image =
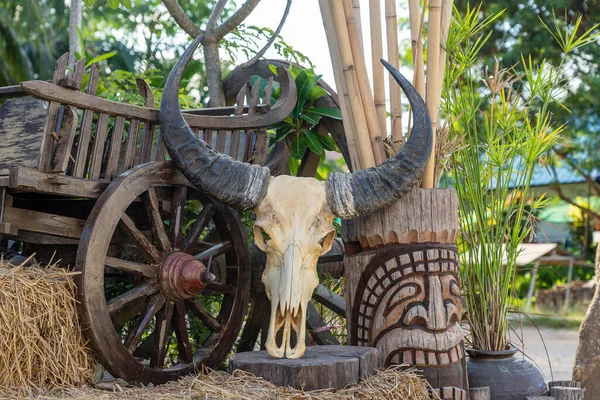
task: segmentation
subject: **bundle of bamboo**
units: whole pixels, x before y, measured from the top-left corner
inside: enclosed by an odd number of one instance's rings
[[[371,90],[366,64],[366,59],[363,48],[359,0],[319,0],[342,110],[344,125],[352,164],[355,170],[367,168],[380,164],[391,154],[401,149],[405,139],[402,127],[402,106],[399,86],[390,80],[387,95],[389,102],[389,137],[386,117],[386,90],[384,82],[384,71],[379,61],[383,56],[383,40],[381,0],[369,0],[369,15],[373,85]],[[408,0],[414,73],[414,85],[425,100],[431,117],[435,140],[446,55],[445,48],[452,15],[453,0],[425,0],[422,10],[419,0]],[[399,68],[399,51],[396,0],[385,0],[385,37],[387,41],[387,58],[394,67]],[[436,184],[435,144],[421,186],[425,188],[433,188]],[[426,13],[428,17],[427,49],[423,45],[423,30]]]

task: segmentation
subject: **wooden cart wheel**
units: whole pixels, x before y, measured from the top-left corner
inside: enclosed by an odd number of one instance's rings
[[[237,338],[248,307],[250,270],[248,251],[243,227],[236,212],[209,199],[179,179],[170,162],[155,162],[138,166],[124,173],[111,183],[95,205],[86,223],[78,249],[76,267],[81,274],[78,278],[80,313],[85,335],[98,359],[108,371],[131,382],[160,383],[194,372],[203,365],[214,368],[225,359]]]

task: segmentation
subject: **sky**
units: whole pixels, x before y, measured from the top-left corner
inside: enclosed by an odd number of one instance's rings
[[[306,55],[316,67],[316,73],[323,75],[323,80],[335,88],[335,85],[329,51],[320,11],[318,0],[293,0],[289,15],[283,28],[281,34],[285,41],[295,49]],[[262,0],[245,22],[246,25],[254,25],[276,29],[283,14],[286,4],[286,0]],[[366,63],[370,74],[371,67],[370,54],[370,36],[367,29],[363,29],[363,38],[364,52],[367,57]],[[362,25],[368,29],[369,9],[369,0],[360,0],[362,20]],[[408,11],[399,3],[408,3],[402,0],[398,1],[397,11],[399,16],[405,15]],[[270,58],[282,58],[271,48],[264,57]],[[399,32],[400,40],[409,40],[409,32]],[[381,1],[382,14],[381,18],[383,23],[383,1]],[[384,58],[386,58],[385,53],[385,39],[384,42]]]

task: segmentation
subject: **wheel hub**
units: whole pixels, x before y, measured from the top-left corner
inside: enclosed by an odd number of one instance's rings
[[[162,261],[159,268],[159,285],[163,294],[170,299],[176,301],[189,299],[195,296],[203,290],[207,284],[215,280],[215,276],[207,270],[203,263],[199,261],[192,255],[179,251],[175,251],[166,255]]]

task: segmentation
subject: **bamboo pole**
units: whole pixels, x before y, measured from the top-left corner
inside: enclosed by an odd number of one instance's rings
[[[420,0],[409,0],[409,15],[411,34],[411,45],[413,58],[414,80],[413,78],[414,86],[422,97],[425,98],[425,80],[424,69],[423,46],[422,40],[423,22],[424,12],[422,15],[420,8]]]
[[[430,0],[429,7],[429,16],[428,25],[429,29],[428,36],[428,49],[426,99],[427,107],[431,118],[433,134],[433,144],[431,156],[427,164],[423,178],[422,187],[426,189],[434,188],[436,141],[436,132],[439,109],[440,98],[439,98],[441,79],[439,75],[440,71],[441,10],[442,0]]]
[[[352,5],[355,21],[356,19],[356,24],[360,39],[361,49],[362,50],[364,54],[363,34],[362,29],[362,23],[360,7],[360,0],[352,0]]]
[[[383,134],[387,131],[386,122],[385,86],[384,77],[384,68],[380,61],[383,57],[382,29],[381,22],[381,0],[371,0],[369,4],[370,18],[371,49],[372,57],[373,88],[375,109],[376,108],[380,130]]]
[[[404,138],[402,132],[402,109],[400,87],[390,78],[389,83],[390,109],[392,147],[398,152],[404,145]],[[395,0],[385,0],[385,14],[386,26],[387,46],[388,62],[397,69],[399,69],[399,50],[397,26],[397,16]]]
[[[358,147],[363,169],[375,166],[374,154],[369,140],[367,124],[365,113],[362,104],[361,95],[358,86],[358,81],[352,53],[352,48],[349,36],[349,32],[346,20],[343,0],[331,0],[331,9],[338,40],[343,70],[348,88],[348,94],[350,106],[354,117],[356,127]]]
[[[347,83],[345,79],[339,47],[337,45],[338,41],[329,0],[319,0],[320,8],[328,44],[334,72],[334,77],[338,93],[338,97],[343,118],[342,121],[347,142],[348,149],[351,159],[352,170],[356,171],[362,169],[362,162],[357,145],[357,134],[350,104]]]
[[[440,87],[440,97],[443,84],[443,81],[445,74],[446,57],[447,57],[446,47],[450,28],[452,15],[453,11],[453,6],[454,0],[445,0],[442,5],[441,16],[441,40],[440,47],[441,45],[440,54],[440,76],[441,82]]]
[[[343,6],[343,11],[345,15],[350,48],[361,101],[363,108],[366,121],[368,136],[371,143],[371,150],[376,166],[384,161],[382,153],[382,139],[376,110],[371,90],[363,52],[360,43],[360,39],[352,6],[351,0],[342,0]],[[359,129],[358,135],[364,134]]]

